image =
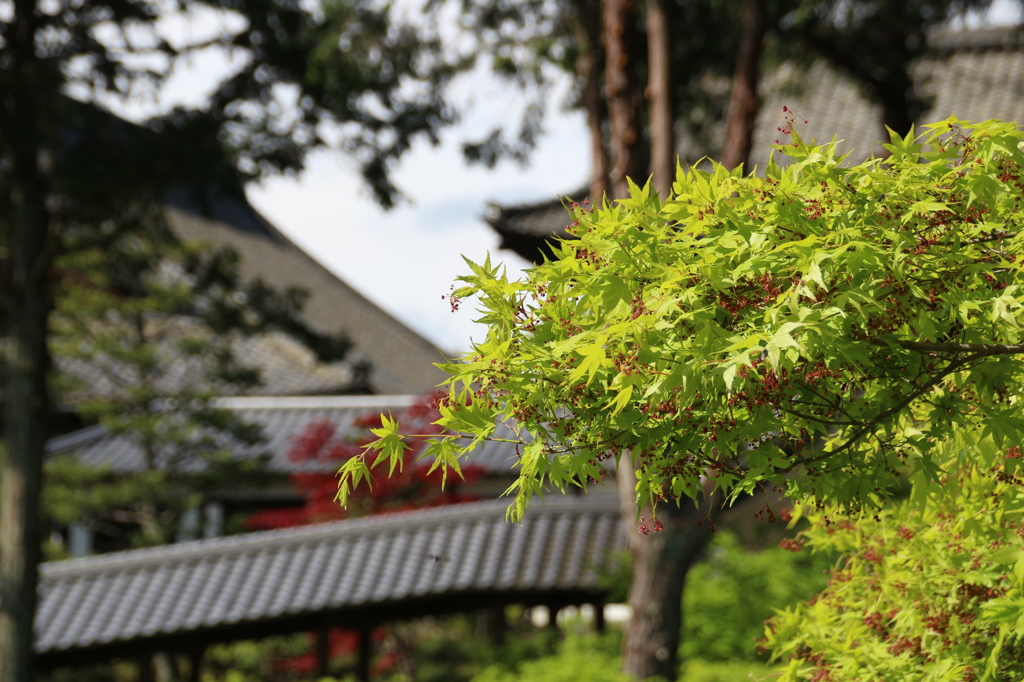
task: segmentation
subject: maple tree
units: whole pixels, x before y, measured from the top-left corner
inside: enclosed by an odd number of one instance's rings
[[[834,145],[809,145],[791,127],[792,141],[776,146],[791,158],[785,167],[772,160],[761,178],[713,165],[710,171],[679,168],[672,193],[663,200],[648,187],[631,186],[630,198],[596,207],[572,205],[574,240],[560,243],[554,257],[512,282],[492,263],[473,264],[455,298],[476,297],[489,334],[459,362],[443,366],[450,375],[438,425],[455,433],[431,438],[423,455],[457,471],[462,458],[487,439],[514,440],[522,449],[509,517],[521,518],[532,498],[549,485],[561,489],[602,478],[601,460],[628,458],[636,472],[636,507],[680,504],[686,497],[704,501],[711,489],[731,500],[771,487],[833,514],[883,506],[894,481],[910,476],[926,481],[941,481],[944,443],[959,435],[1001,449],[1018,445],[1024,426],[1021,416],[1021,275],[1024,133],[1006,122],[965,123],[952,119],[930,126],[922,139],[892,133],[888,157],[847,168]],[[351,459],[342,467],[339,497],[344,503],[373,467],[403,457],[402,424],[386,418],[366,457]],[[871,602],[866,597],[847,607],[855,611]]]
[[[1022,172],[1024,134],[1006,122],[967,124],[952,120],[932,125],[922,140],[893,134],[888,157],[845,168],[833,144],[817,147],[798,138],[780,148],[792,158],[788,166],[770,163],[763,177],[745,176],[716,165],[711,171],[680,169],[671,195],[663,201],[648,189],[633,185],[630,198],[594,209],[574,205],[576,240],[561,243],[556,256],[512,283],[492,263],[473,264],[456,297],[477,296],[488,335],[460,362],[443,366],[450,375],[438,425],[458,434],[430,438],[423,455],[457,471],[460,458],[488,439],[513,440],[522,447],[510,516],[520,518],[532,497],[549,484],[562,489],[601,477],[600,460],[629,456],[637,469],[637,503],[703,496],[705,481],[732,499],[767,486],[782,488],[790,495],[851,508],[879,504],[894,476],[910,470],[938,477],[933,444],[964,428],[1011,446],[1024,426],[1016,400],[1021,393],[1020,276]],[[374,466],[399,460],[406,449],[397,420],[385,419],[370,457],[352,458],[342,467],[339,497],[343,503]]]

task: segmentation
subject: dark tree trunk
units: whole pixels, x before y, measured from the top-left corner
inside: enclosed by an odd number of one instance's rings
[[[629,599],[634,612],[623,636],[623,671],[639,679],[657,676],[675,680],[682,619],[682,593],[686,571],[707,540],[708,526],[696,526],[697,516],[665,504],[658,514],[664,530],[644,536],[637,533],[632,469],[626,455],[619,463],[620,500],[629,535],[634,570]],[[610,180],[613,198],[622,198],[628,195],[627,177],[641,185],[645,181],[640,126],[640,110],[643,104],[637,77],[639,35],[637,10],[633,0],[603,0],[603,11],[606,69],[606,94],[611,132],[611,163]],[[669,189],[674,175],[674,149],[669,85],[667,23],[664,19],[662,4],[648,10],[648,40],[653,42],[649,54],[651,63],[648,95],[651,105],[652,170],[656,174],[655,185],[662,193]]]
[[[32,630],[36,599],[37,565],[39,556],[38,505],[47,411],[47,318],[49,310],[49,263],[47,248],[50,223],[46,202],[46,184],[39,161],[42,155],[41,90],[46,80],[34,52],[35,0],[16,0],[13,27],[7,34],[9,54],[12,62],[8,77],[11,84],[0,100],[0,139],[12,165],[9,192],[10,215],[4,218],[6,259],[2,280],[6,310],[6,376],[3,384],[5,450],[0,468],[0,678],[5,682],[29,682],[33,679]]]
[[[642,185],[644,170],[639,115],[643,99],[638,83],[637,68],[639,64],[638,54],[639,50],[638,12],[635,0],[602,0],[603,33],[605,52],[606,96],[611,133],[610,147],[611,165],[609,176],[610,187],[614,198],[622,198],[628,195],[627,177]]]
[[[604,125],[607,119],[602,93],[604,58],[601,38],[602,26],[599,0],[574,0],[576,41],[580,51],[576,64],[577,74],[582,82],[581,102],[584,109],[590,140],[591,162],[592,170],[589,195],[593,203],[598,204],[608,191],[609,162],[605,138]]]
[[[882,139],[888,140],[887,127],[902,135],[906,135],[916,119],[923,111],[924,103],[914,94],[913,81],[908,71],[914,55],[910,54],[903,55],[905,67],[891,73],[885,73],[880,77],[861,63],[841,51],[829,40],[810,34],[804,34],[803,41],[807,47],[819,53],[838,70],[844,71],[859,83],[870,99],[881,104],[883,119]]]
[[[748,165],[752,142],[754,125],[759,108],[758,90],[760,60],[767,24],[766,19],[765,0],[745,0],[742,10],[743,30],[734,73],[727,123],[726,137],[722,155],[722,164],[730,169]]]
[[[912,96],[912,85],[909,77],[904,81],[898,82],[888,87],[882,86],[876,87],[876,96],[882,106],[883,114],[883,125],[901,135],[907,135],[914,123],[915,115],[921,108]],[[882,139],[887,142],[890,136],[884,129]]]
[[[627,525],[627,536],[633,560],[633,575],[628,598],[633,613],[625,630],[622,652],[624,672],[640,680],[656,676],[669,680],[678,678],[678,653],[683,623],[682,598],[686,574],[712,536],[708,519],[697,525],[702,515],[707,515],[707,508],[695,509],[684,500],[680,508],[669,502],[659,506],[657,517],[663,530],[641,534],[637,529],[635,504],[632,497],[636,480],[627,454],[619,460],[618,481],[623,518]],[[643,514],[649,518],[650,510],[646,509]]]
[[[646,21],[648,56],[648,81],[646,96],[648,102],[651,154],[650,174],[653,178],[653,185],[663,197],[667,197],[674,180],[676,154],[673,130],[674,117],[672,104],[669,35],[669,23],[665,11],[664,0],[647,0],[646,11]]]

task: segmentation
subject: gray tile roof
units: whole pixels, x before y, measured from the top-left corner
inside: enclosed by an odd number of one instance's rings
[[[246,338],[240,337],[232,340],[231,348],[240,366],[259,368],[261,384],[245,392],[249,395],[334,395],[360,388],[358,373],[349,361],[326,363],[318,361],[313,352],[291,337],[281,332],[269,332]],[[131,368],[101,359],[89,360],[59,356],[54,361],[60,371],[78,380],[83,387],[62,394],[62,400],[72,406],[99,397],[115,399],[124,394],[126,388],[138,384]],[[208,332],[199,329],[195,321],[181,316],[168,321],[166,325],[172,327],[164,342],[164,357],[170,358],[153,387],[162,395],[173,395],[187,388],[193,390],[209,388],[216,393],[222,393],[221,387],[208,385],[209,369],[202,358],[180,356],[173,348],[184,337]]]
[[[494,603],[537,602],[556,594],[579,599],[599,595],[598,572],[612,561],[608,554],[624,546],[625,532],[614,493],[555,499],[533,505],[521,526],[504,521],[508,501],[490,501],[165,546],[41,564],[34,650],[43,658],[100,649],[112,656],[130,654],[140,644],[173,648],[176,638],[199,634],[204,642],[244,636],[244,627],[287,620],[297,629],[311,627],[302,617],[328,614],[339,625],[379,621],[411,612],[438,613]]]
[[[444,376],[433,364],[444,360],[443,354],[434,345],[365,298],[299,248],[258,213],[247,201],[241,182],[233,172],[213,167],[193,170],[189,178],[177,178],[179,184],[162,195],[169,229],[182,240],[233,250],[239,255],[239,273],[248,283],[258,279],[280,292],[294,287],[309,293],[301,314],[307,325],[325,334],[345,333],[355,346],[343,363],[319,364],[300,343],[280,333],[234,342],[234,349],[243,362],[261,368],[265,385],[249,393],[263,395],[337,394],[342,392],[421,393],[432,389]],[[63,154],[91,153],[94,145],[130,147],[159,136],[158,132],[129,123],[99,108],[69,100],[80,122],[62,133]],[[55,362],[82,378],[90,389],[101,397],[116,395],[116,382],[87,366],[57,357]],[[196,375],[186,361],[172,366],[167,383],[186,382]],[[174,318],[175,334],[188,331],[189,317]],[[361,367],[367,362],[370,366],[368,385]],[[69,397],[70,405],[80,404],[83,395]],[[366,253],[366,258],[379,259],[382,253]],[[155,175],[169,179],[163,167]],[[359,229],[374,229],[374,225],[359,225]],[[146,167],[135,171],[146,174]]]
[[[930,54],[914,67],[915,86],[930,100],[930,106],[917,125],[935,122],[953,115],[965,120],[999,119],[1024,123],[1024,33],[1019,27],[937,33],[929,37]],[[765,168],[774,139],[780,138],[777,128],[785,123],[782,107],[787,106],[808,122],[797,125],[802,137],[824,143],[837,136],[841,152],[852,152],[850,160],[855,163],[883,152],[880,141],[889,142],[882,124],[881,107],[867,99],[849,78],[820,60],[805,72],[787,64],[761,79],[762,103],[755,127],[750,165]],[[489,205],[485,219],[513,249],[518,234],[532,239],[563,234],[568,217],[559,200],[547,200],[536,203],[511,206]],[[679,144],[680,157],[684,163],[694,163],[710,149],[721,149],[725,131],[724,124],[711,128],[711,139],[702,145],[682,134]],[[709,79],[705,85],[709,93],[728,98],[729,82]],[[588,193],[584,188],[565,195],[579,201]]]
[[[1019,27],[975,31],[936,33],[929,38],[931,54],[916,64],[913,71],[915,86],[931,104],[917,126],[939,121],[953,115],[965,120],[999,119],[1024,123],[1024,40]],[[775,128],[783,123],[782,105],[794,110],[808,123],[799,125],[803,137],[826,143],[834,136],[841,140],[840,152],[852,152],[850,161],[857,162],[884,152],[879,143],[889,141],[882,123],[880,106],[868,100],[852,81],[823,62],[817,62],[805,76],[790,68],[782,69],[765,80],[766,92],[755,130],[751,164],[763,168],[767,162],[772,141],[779,136]]]
[[[433,344],[381,309],[332,273],[276,230],[246,203],[236,201],[209,217],[186,206],[168,208],[167,216],[172,230],[182,239],[235,250],[240,258],[240,272],[245,279],[259,279],[272,288],[280,290],[297,287],[310,293],[302,312],[307,324],[324,333],[344,332],[354,343],[346,362],[366,361],[371,364],[370,385],[374,393],[387,394],[423,393],[430,390],[443,379],[443,374],[432,363],[445,361],[445,354]],[[288,395],[295,393],[286,386],[265,390],[264,394]],[[283,381],[289,372],[285,368],[273,376]],[[367,258],[382,258],[384,254],[372,253]],[[257,222],[262,229],[253,227]]]
[[[391,412],[397,416],[404,409],[422,398],[417,395],[386,396],[239,397],[219,399],[217,405],[237,412],[240,418],[261,426],[267,442],[255,448],[235,450],[239,457],[249,457],[268,452],[271,456],[268,466],[271,471],[288,472],[303,470],[335,470],[338,465],[313,462],[300,464],[289,460],[287,456],[294,440],[308,425],[325,419],[336,425],[339,437],[351,434],[355,420],[366,415]],[[74,453],[84,464],[94,467],[109,466],[114,472],[123,473],[143,471],[145,461],[141,450],[129,437],[110,435],[102,426],[94,426],[48,441],[47,450],[50,454]],[[492,473],[508,473],[518,457],[513,443],[489,443],[473,454],[470,461]]]

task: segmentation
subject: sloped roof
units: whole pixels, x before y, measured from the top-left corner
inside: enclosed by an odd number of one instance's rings
[[[929,37],[931,54],[917,63],[913,70],[914,84],[931,105],[918,122],[918,127],[955,115],[960,119],[978,121],[991,119],[1024,122],[1024,35],[1020,27],[936,33]],[[782,106],[787,106],[808,122],[798,126],[803,137],[826,143],[834,136],[841,140],[839,150],[852,152],[850,161],[856,162],[885,153],[880,143],[889,141],[883,126],[880,106],[868,100],[849,78],[820,61],[803,77],[789,68],[766,78],[766,92],[755,130],[751,164],[763,168],[767,162],[773,140],[779,137],[775,128],[783,123]],[[799,80],[806,81],[800,92],[792,91]]]
[[[250,393],[264,395],[336,394],[345,392],[418,394],[431,390],[444,376],[432,363],[445,361],[444,354],[436,346],[388,314],[321,265],[280,232],[249,204],[238,176],[227,166],[198,168],[191,162],[192,151],[175,137],[135,125],[97,107],[67,99],[76,123],[65,130],[62,157],[92,160],[101,155],[103,163],[118,164],[119,176],[152,176],[163,197],[168,226],[179,239],[234,250],[239,256],[239,271],[245,281],[261,280],[276,291],[298,288],[309,293],[301,315],[306,324],[324,334],[344,333],[354,344],[343,363],[319,363],[300,342],[284,334],[269,334],[236,341],[233,347],[241,363],[261,368],[264,384]],[[98,391],[111,386],[95,385],[101,374],[62,358],[55,359]],[[178,156],[157,162],[128,153],[140,148],[158,148]],[[171,375],[187,375],[187,362],[172,370]],[[369,377],[360,368],[369,363]],[[182,317],[181,326],[188,327],[189,320]],[[169,175],[166,166],[178,169]]]
[[[505,522],[507,501],[491,501],[179,544],[41,564],[34,648],[42,664],[65,664],[78,654],[113,657],[137,654],[141,645],[172,651],[190,637],[205,643],[311,628],[323,625],[368,625],[396,618],[477,608],[500,603],[541,603],[553,599],[585,601],[599,596],[598,574],[614,560],[608,554],[624,547],[625,533],[615,494],[535,502],[521,526]]]
[[[272,288],[283,291],[294,286],[310,293],[303,310],[303,319],[313,328],[324,333],[344,332],[354,344],[345,363],[366,362],[370,364],[369,384],[373,393],[388,394],[424,393],[435,387],[445,376],[432,363],[445,361],[445,354],[433,344],[381,309],[328,270],[284,236],[242,199],[222,196],[201,206],[190,204],[183,199],[168,208],[167,217],[172,230],[181,239],[235,250],[240,258],[240,272],[245,279],[259,279]],[[283,395],[296,393],[277,386],[262,390],[263,394]],[[274,376],[281,380],[289,373],[286,369]],[[373,259],[380,254],[367,254]],[[263,350],[257,346],[252,352]]]
[[[239,448],[234,450],[239,457],[253,457],[265,453],[270,455],[268,469],[275,472],[314,471],[334,471],[337,463],[310,462],[297,463],[288,459],[287,455],[295,438],[311,423],[327,420],[337,427],[339,437],[351,433],[356,419],[374,413],[399,412],[421,400],[421,396],[401,395],[361,396],[256,397],[223,398],[216,401],[217,406],[235,411],[240,418],[262,427],[266,442],[254,448]],[[146,469],[144,453],[131,438],[110,434],[103,426],[97,425],[50,440],[47,444],[47,451],[50,455],[72,453],[84,464],[91,467],[107,466],[115,473],[137,472]],[[492,442],[485,445],[473,453],[470,462],[492,473],[510,473],[518,457],[514,443]]]
[[[244,391],[249,395],[335,395],[349,393],[366,393],[366,376],[349,360],[327,363],[319,361],[311,350],[283,332],[271,331],[251,336],[230,339],[231,349],[240,366],[259,368],[261,383]],[[61,399],[72,406],[97,397],[111,398],[122,394],[126,387],[134,387],[136,379],[134,368],[100,358],[89,360],[74,357],[58,356],[53,360],[61,372],[80,381],[81,387],[62,393]],[[175,345],[184,337],[207,337],[211,331],[202,327],[192,318],[177,316],[165,321],[167,326],[173,326],[171,333],[164,335],[163,350],[169,359],[154,388],[163,395],[173,395],[184,389],[195,389],[208,383],[209,372],[205,367],[206,358],[192,356],[184,356],[176,352]]]
[[[935,33],[929,37],[930,54],[913,68],[915,85],[930,101],[930,106],[917,125],[939,121],[953,115],[965,120],[997,119],[1024,122],[1024,33],[1020,27]],[[881,106],[868,100],[853,81],[821,60],[804,73],[789,64],[763,77],[760,84],[762,103],[754,129],[750,166],[765,168],[774,140],[780,138],[777,128],[785,124],[784,105],[799,114],[798,129],[803,137],[823,143],[838,137],[840,152],[851,152],[850,161],[856,163],[884,151],[880,144],[889,140],[882,124]],[[503,237],[502,247],[511,249],[532,260],[545,239],[564,235],[568,216],[561,197],[535,203],[510,206],[489,204],[484,220]],[[721,147],[725,132],[724,123],[712,129],[712,141],[702,146],[682,135],[678,154],[684,163],[696,163],[704,153],[702,149]],[[708,88],[728,94],[728,82],[707,82]],[[564,196],[580,202],[589,191],[584,187]]]

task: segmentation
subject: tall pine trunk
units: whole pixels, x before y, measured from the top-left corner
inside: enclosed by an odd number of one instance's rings
[[[676,154],[674,136],[674,120],[671,89],[671,58],[669,44],[669,27],[664,0],[646,0],[646,21],[648,56],[648,83],[646,93],[649,114],[650,162],[650,173],[653,179],[653,185],[664,199],[668,196],[674,179]]]
[[[729,169],[748,165],[753,142],[753,131],[759,108],[759,100],[757,95],[762,47],[767,27],[765,0],[745,0],[742,10],[743,30],[733,80],[727,122],[726,138],[721,163]]]
[[[576,64],[576,72],[582,83],[581,103],[584,109],[590,141],[591,161],[591,177],[589,195],[593,204],[599,204],[603,196],[608,193],[609,161],[605,138],[604,124],[607,119],[602,91],[604,58],[602,43],[602,23],[600,7],[600,0],[574,0],[576,42],[580,51]]]
[[[17,0],[7,50],[11,60],[9,87],[0,100],[3,151],[11,160],[10,215],[6,217],[3,244],[7,250],[3,279],[6,320],[6,372],[3,395],[5,408],[4,431],[5,450],[0,467],[0,679],[4,682],[29,682],[33,679],[32,642],[39,549],[39,494],[47,412],[46,374],[48,361],[46,342],[49,301],[47,244],[50,224],[46,201],[46,185],[40,165],[42,132],[40,117],[43,113],[41,90],[48,81],[34,52],[36,1]]]
[[[611,134],[610,144],[611,160],[609,179],[613,198],[622,198],[628,195],[627,178],[643,185],[645,170],[643,161],[640,125],[640,111],[644,98],[638,84],[639,49],[640,37],[638,26],[639,16],[635,0],[602,0],[602,10],[605,57],[605,90]]]

